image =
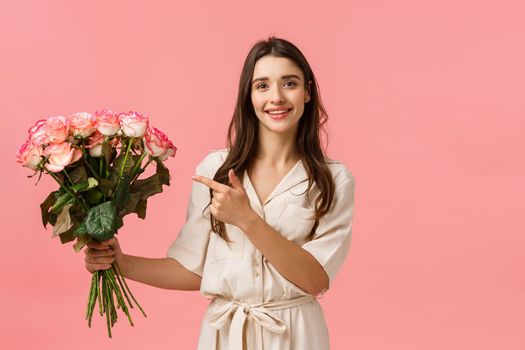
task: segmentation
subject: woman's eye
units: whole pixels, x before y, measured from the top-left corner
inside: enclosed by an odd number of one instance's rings
[[[260,87],[266,85],[264,84],[259,84],[257,87],[257,89],[260,88]]]
[[[284,84],[286,84],[290,83],[294,85],[296,85],[295,82],[291,81],[289,81]]]

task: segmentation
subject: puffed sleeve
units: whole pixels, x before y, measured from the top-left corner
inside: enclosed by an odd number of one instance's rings
[[[209,188],[203,184],[193,180],[191,192],[186,215],[186,221],[179,233],[177,237],[170,246],[167,252],[167,256],[175,259],[181,263],[186,269],[202,277],[203,271],[211,229],[210,224],[209,207],[203,212],[210,200]],[[199,163],[195,170],[195,174],[205,176],[209,178],[214,177],[209,172],[206,163],[207,157]]]
[[[314,237],[301,246],[314,256],[324,269],[328,276],[330,285],[343,264],[349,250],[351,240],[354,205],[355,179],[350,175],[335,185],[335,192],[333,205],[329,211],[320,220]]]

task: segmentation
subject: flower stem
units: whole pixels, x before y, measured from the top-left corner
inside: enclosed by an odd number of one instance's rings
[[[90,171],[96,180],[99,181],[100,179],[99,175],[97,173],[91,166],[87,160],[87,155],[84,155],[83,157],[83,161],[84,163]]]
[[[100,316],[103,316],[103,306],[101,289],[100,285],[101,285],[102,274],[97,270],[96,272],[97,276],[97,289],[99,306],[99,310]]]
[[[122,178],[123,173],[129,153],[131,146],[133,142],[133,137],[131,137],[128,141],[128,142],[125,155],[124,156],[124,160],[121,167],[119,175],[119,179],[118,183],[120,183],[120,179]]]
[[[127,301],[130,306],[130,308],[134,308],[132,303],[121,280],[120,276],[115,265],[113,267],[115,270],[115,275],[122,291]],[[123,275],[122,278],[124,278]]]
[[[147,316],[140,305],[136,300],[134,296],[129,288],[123,275],[118,265],[118,263],[114,262],[115,265],[117,269],[117,271],[122,278],[122,280],[128,292],[133,300],[139,308],[142,313],[145,316],[143,317],[147,317]]]
[[[58,178],[54,173],[47,171],[46,172],[47,174],[51,175],[60,186],[63,189],[68,193],[73,196],[75,196],[74,195]]]
[[[75,185],[75,184],[71,178],[70,177],[65,168],[62,170],[66,177],[69,181],[72,184],[70,185]]]
[[[136,164],[135,164],[131,174],[132,179],[134,177],[135,173],[139,167],[140,167],[143,160],[147,154],[148,153],[143,152],[140,157]]]
[[[111,333],[110,315],[109,294],[107,282],[104,275],[103,274],[102,283],[103,296],[104,310],[106,315],[106,319],[108,334],[109,338],[112,338]]]

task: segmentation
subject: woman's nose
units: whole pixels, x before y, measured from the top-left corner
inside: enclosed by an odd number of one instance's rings
[[[284,97],[282,91],[277,87],[273,89],[272,90],[270,98],[270,101],[274,103],[280,103],[284,102]]]

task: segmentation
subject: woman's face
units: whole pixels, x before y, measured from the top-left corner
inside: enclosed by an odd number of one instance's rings
[[[310,100],[310,96],[305,88],[304,76],[300,68],[291,60],[287,58],[268,55],[262,57],[256,62],[252,79],[251,94],[251,98],[254,110],[259,121],[259,126],[273,132],[282,133],[294,133],[298,125],[298,122],[304,111],[304,104]]]

